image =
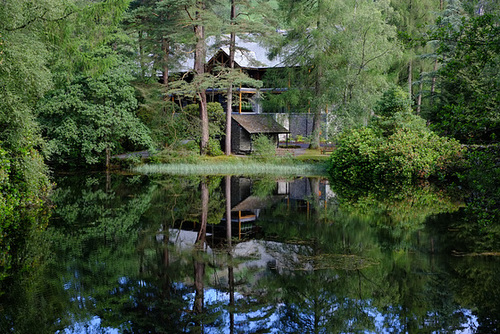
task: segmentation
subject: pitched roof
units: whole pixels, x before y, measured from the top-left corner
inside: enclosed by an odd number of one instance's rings
[[[271,116],[263,114],[247,114],[249,115],[241,114],[235,114],[231,117],[247,131],[251,134],[264,133],[274,134],[279,133],[288,133],[291,132],[275,121]]]
[[[240,211],[247,211],[251,210],[267,208],[272,204],[277,202],[285,198],[285,195],[276,195],[272,196],[268,196],[264,198],[260,198],[256,196],[250,196],[248,197],[231,209],[231,211],[235,212]]]
[[[271,59],[269,55],[270,51],[268,48],[255,41],[242,39],[236,36],[236,40],[235,61],[240,67],[247,68],[263,68],[280,67],[284,66],[283,61],[280,57],[278,57]],[[220,48],[229,55],[229,47],[225,46]]]
[[[256,41],[254,36],[248,35],[247,38],[241,38],[236,35],[236,43],[235,58],[236,66],[244,68],[264,68],[281,67],[285,66],[282,57],[278,56],[272,59],[269,57],[270,52],[269,48]],[[215,45],[220,44],[228,44],[228,40],[229,36],[222,36],[222,41],[216,41],[213,37],[207,38],[207,45],[216,47],[215,48],[209,49],[206,56],[206,62],[208,62],[221,50],[228,54],[229,54],[229,47],[226,45],[219,47]],[[181,62],[180,67],[176,70],[185,71],[192,70],[194,65],[194,55],[190,54],[188,58]]]

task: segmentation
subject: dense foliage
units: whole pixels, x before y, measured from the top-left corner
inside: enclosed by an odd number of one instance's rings
[[[467,233],[484,235],[488,240],[482,247],[485,249],[491,249],[491,243],[500,232],[500,227],[498,223],[500,219],[500,145],[492,145],[487,147],[483,146],[476,146],[470,147],[467,153],[468,168],[464,173],[460,175],[463,182],[470,191],[467,208],[468,216],[467,221],[470,225],[469,229]]]
[[[30,1],[4,1],[0,7],[0,282],[22,256],[24,240],[38,225],[33,213],[46,197],[51,187],[43,157],[40,152],[44,144],[34,112],[36,102],[52,85],[52,77],[47,67],[51,43],[47,40],[50,21],[65,14],[65,4],[49,0],[39,1],[36,6],[30,6]],[[38,20],[43,14],[46,20]]]
[[[378,105],[379,116],[373,119],[368,127],[361,127],[349,129],[338,136],[337,148],[331,156],[329,171],[334,179],[342,179],[354,184],[364,184],[372,182],[393,182],[399,180],[408,180],[420,178],[444,177],[461,165],[463,155],[462,148],[458,141],[441,137],[429,130],[424,119],[413,114],[410,109],[407,96],[400,88],[391,88],[383,97]]]
[[[314,113],[314,146],[319,145],[319,135],[331,134],[348,125],[367,123],[372,112],[377,115],[367,127],[352,128],[338,136],[338,150],[332,155],[330,173],[353,183],[436,177],[443,178],[462,165],[463,152],[457,141],[441,138],[428,129],[422,116],[436,133],[457,139],[462,143],[488,145],[497,142],[500,129],[499,114],[500,5],[493,1],[464,0],[407,2],[402,0],[360,1],[272,1],[268,7],[259,2],[245,1],[238,8],[240,15],[230,16],[231,4],[213,0],[191,1],[67,0],[3,1],[0,10],[0,222],[0,238],[19,230],[18,209],[35,207],[46,197],[51,187],[45,162],[83,166],[101,163],[112,155],[131,150],[170,146],[175,142],[200,142],[204,153],[221,154],[219,142],[225,131],[222,106],[203,103],[186,107],[180,100],[204,95],[207,88],[223,90],[240,84],[260,88],[261,82],[248,79],[244,73],[219,68],[217,64],[204,64],[214,46],[229,45],[226,34],[238,34],[239,38],[252,30],[252,37],[266,45],[290,70],[268,71],[266,87],[277,88],[281,94],[263,96],[275,110]],[[497,214],[481,219],[482,212],[498,212],[496,185],[498,164],[495,154],[471,149],[467,155],[469,163],[459,179],[474,192],[470,207],[485,225],[491,225]],[[408,88],[409,97],[395,86],[389,89],[377,105],[376,100],[392,81]],[[197,71],[181,66],[190,54],[197,54]],[[320,128],[320,114],[327,111],[333,116]],[[176,85],[172,81],[176,70],[186,74]],[[0,250],[8,251],[11,243],[1,238]],[[243,8],[260,7],[248,15]],[[283,35],[273,31],[289,31]]]
[[[359,123],[367,118],[380,91],[386,87],[390,79],[387,73],[395,58],[401,54],[401,45],[396,39],[396,27],[389,23],[394,13],[389,1],[338,1],[324,0],[300,2],[285,0],[279,1],[280,9],[278,15],[282,16],[287,31],[273,46],[273,53],[283,59],[285,64],[291,68],[287,71],[270,71],[265,78],[267,87],[288,87],[282,94],[267,97],[269,106],[292,112],[314,112],[312,147],[319,148],[320,132],[325,136],[329,129],[321,128],[320,114],[326,112],[333,112],[337,115],[336,122],[341,125]]]
[[[477,17],[463,18],[459,27],[454,27],[449,24],[445,25],[435,33],[435,37],[440,41],[438,53],[444,66],[439,70],[439,81],[440,88],[439,101],[429,116],[433,124],[433,128],[447,135],[460,140],[465,143],[486,143],[497,142],[500,129],[500,78],[499,74],[500,64],[500,15],[485,14]]]
[[[207,112],[209,123],[209,131],[210,135],[208,141],[206,153],[212,156],[222,155],[222,153],[220,141],[225,131],[225,113],[220,103],[216,102],[209,102],[207,105]],[[176,122],[180,123],[182,138],[186,140],[195,138],[198,142],[201,135],[201,129],[202,127],[197,104],[191,104],[186,106],[176,118]]]
[[[179,105],[172,101],[165,101],[163,97],[163,88],[160,83],[152,82],[136,82],[133,83],[136,90],[136,97],[138,101],[137,117],[151,130],[151,136],[155,144],[161,147],[171,144],[180,140],[183,135],[182,125],[177,122],[175,117],[180,110]]]
[[[150,132],[139,120],[134,113],[137,108],[137,101],[134,95],[134,88],[128,83],[131,78],[119,67],[107,70],[104,74],[94,77],[79,77],[70,84],[60,89],[51,92],[39,105],[39,118],[48,139],[48,146],[51,159],[59,163],[86,164],[95,164],[103,161],[106,155],[120,153],[125,149],[146,148],[153,148]]]

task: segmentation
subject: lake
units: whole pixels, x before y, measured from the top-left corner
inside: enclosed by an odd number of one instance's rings
[[[330,184],[330,180],[319,178],[276,179],[269,177],[204,176],[197,177],[87,174],[56,176],[57,187],[52,197],[53,210],[47,227],[29,236],[22,261],[31,264],[5,281],[0,299],[0,333],[400,333],[489,333],[498,331],[500,324],[500,263],[498,255],[481,251],[483,245],[498,242],[475,227],[465,214],[466,199],[428,184],[394,189],[363,190]]]

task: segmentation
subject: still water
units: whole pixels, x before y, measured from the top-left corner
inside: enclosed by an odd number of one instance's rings
[[[272,178],[151,176],[94,174],[81,176],[59,176],[52,200],[54,208],[49,226],[33,239],[35,254],[31,271],[19,275],[0,299],[1,333],[382,333],[488,333],[498,331],[500,312],[500,263],[498,257],[474,252],[472,248],[480,244],[464,214],[464,200],[427,185],[387,192],[354,191],[348,187],[335,189],[325,178],[276,179]]]

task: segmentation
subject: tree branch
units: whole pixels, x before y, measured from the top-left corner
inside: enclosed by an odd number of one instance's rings
[[[184,8],[188,16],[191,21],[194,21],[194,19],[191,15],[188,9],[187,5],[185,5]]]
[[[64,19],[75,13],[74,11],[71,11],[64,15],[58,18],[54,19],[49,19],[45,18],[46,13],[47,15],[48,10],[46,10],[41,16],[33,18],[22,25],[17,27],[11,28],[5,28],[5,30],[10,32],[23,29],[37,21],[37,20],[41,20],[47,22],[56,22]]]

